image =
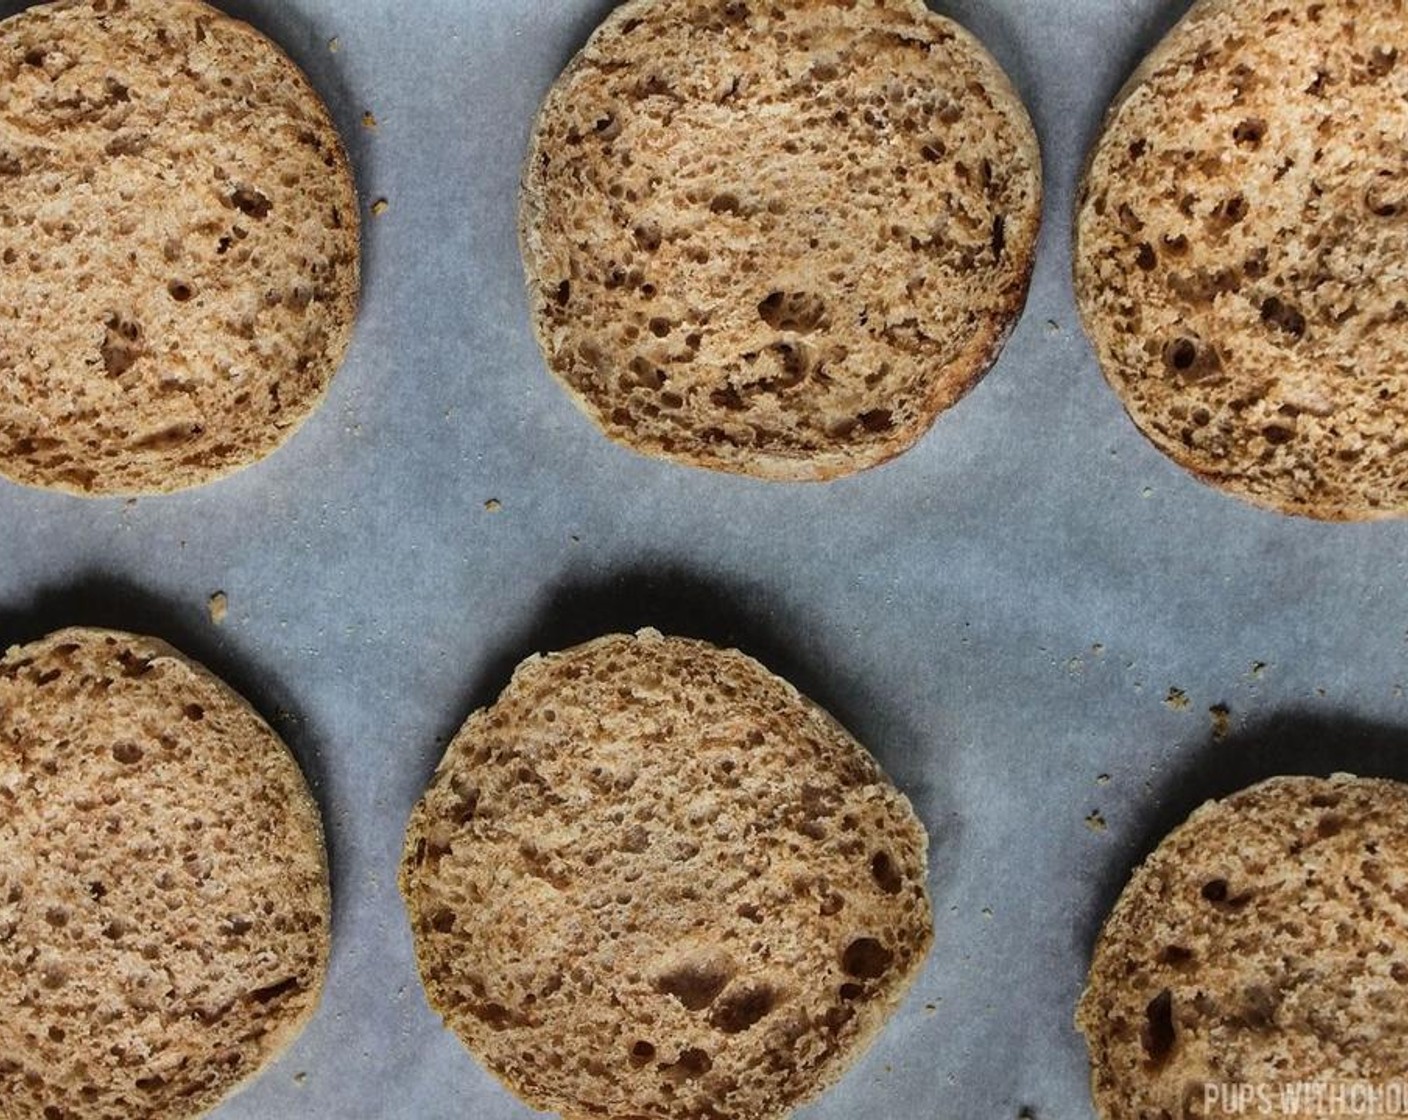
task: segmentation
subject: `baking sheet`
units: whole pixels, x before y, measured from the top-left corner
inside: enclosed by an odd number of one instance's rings
[[[1278,771],[1353,769],[1404,777],[1407,525],[1324,526],[1259,512],[1191,481],[1142,441],[1101,379],[1074,312],[1067,261],[1073,184],[1104,107],[1138,59],[1187,5],[1156,0],[965,0],[939,6],[979,34],[1011,73],[1033,111],[1046,157],[1047,221],[1029,309],[997,368],[918,448],[883,469],[826,486],[774,486],[652,463],[602,440],[547,377],[529,333],[514,231],[517,171],[533,113],[552,78],[609,8],[608,0],[239,0],[225,6],[279,40],[333,105],[368,204],[385,197],[386,212],[366,219],[365,302],[353,349],[324,409],[274,458],[221,484],[163,500],[88,502],[0,485],[0,644],[28,640],[65,623],[103,624],[161,635],[233,682],[285,735],[316,785],[334,861],[335,943],[326,1001],[286,1059],[217,1114],[225,1120],[292,1117],[508,1119],[530,1115],[470,1059],[425,1006],[394,881],[404,822],[448,738],[471,709],[491,701],[524,655],[642,624],[741,646],[832,710],[878,755],[932,830],[937,947],[903,1011],[847,1080],[803,1114],[813,1120],[849,1118],[1091,1117],[1083,1046],[1070,1023],[1094,933],[1134,863],[1198,801]],[[205,608],[212,592],[229,595],[229,617],[217,628]]]

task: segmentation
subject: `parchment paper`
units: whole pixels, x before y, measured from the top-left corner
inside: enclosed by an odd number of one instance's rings
[[[366,218],[365,301],[353,349],[324,409],[274,458],[227,481],[177,498],[93,503],[0,485],[0,643],[28,640],[65,623],[105,624],[159,634],[242,690],[290,742],[317,787],[332,845],[336,939],[326,998],[316,1019],[279,1065],[217,1114],[224,1120],[294,1117],[506,1120],[529,1115],[468,1056],[425,1006],[394,881],[404,822],[449,737],[473,708],[490,702],[525,655],[642,624],[742,646],[834,712],[881,760],[930,826],[937,946],[911,998],[862,1063],[804,1116],[885,1118],[1090,1120],[1086,1056],[1071,1022],[1094,934],[1134,864],[1199,801],[1279,771],[1357,770],[1405,777],[1405,525],[1324,526],[1257,511],[1189,479],[1142,440],[1101,378],[1072,308],[1068,246],[1074,181],[1109,98],[1185,4],[1153,0],[965,0],[939,6],[980,35],[1013,76],[1036,118],[1046,157],[1047,220],[1029,308],[997,368],[919,447],[885,468],[827,486],[772,486],[646,461],[603,440],[548,378],[529,333],[514,228],[516,181],[530,121],[548,84],[609,8],[609,0],[241,0],[226,5],[283,44],[335,108],[367,205],[384,197],[386,212]],[[230,600],[223,626],[209,621],[206,599],[221,590]]]

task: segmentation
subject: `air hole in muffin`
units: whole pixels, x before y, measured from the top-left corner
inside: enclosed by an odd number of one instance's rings
[[[1167,945],[1159,954],[1157,960],[1161,964],[1176,968],[1182,968],[1191,962],[1194,957],[1193,951],[1183,946],[1177,945]]]
[[[1179,257],[1184,255],[1188,252],[1189,246],[1188,238],[1182,234],[1171,237],[1165,233],[1162,238],[1164,249],[1171,256]]]
[[[124,765],[134,765],[142,760],[144,752],[141,747],[133,743],[127,742],[114,745],[111,749],[112,757],[118,762]]]
[[[248,994],[245,1001],[266,1005],[298,989],[299,985],[297,977],[289,977],[272,984],[256,989]]]
[[[1306,330],[1306,319],[1297,309],[1272,295],[1261,304],[1261,318],[1263,323],[1274,327],[1296,339],[1302,338]]]
[[[630,1049],[630,1062],[637,1067],[647,1064],[653,1060],[656,1054],[656,1049],[648,1040],[637,1040]]]
[[[640,386],[658,392],[664,385],[667,379],[665,372],[643,356],[638,355],[629,362],[628,369]]]
[[[734,971],[732,964],[722,955],[695,957],[680,963],[661,975],[656,982],[657,991],[675,997],[687,1010],[698,1011],[710,1007],[733,977]]]
[[[726,1034],[742,1033],[755,1025],[772,1012],[778,1001],[776,992],[769,985],[761,984],[726,994],[718,1003],[710,1017],[714,1027]]]
[[[711,403],[716,407],[731,411],[742,411],[747,407],[747,403],[737,388],[730,383],[711,392],[710,397]]]
[[[662,1075],[669,1081],[677,1083],[694,1080],[709,1072],[712,1067],[712,1060],[706,1052],[697,1048],[686,1048],[676,1062],[659,1067]]]
[[[1176,1041],[1173,1013],[1173,997],[1170,989],[1163,989],[1146,1007],[1146,1021],[1141,1032],[1141,1043],[1150,1064],[1156,1068],[1164,1065],[1172,1054]]]
[[[457,825],[462,826],[470,823],[475,817],[478,810],[481,793],[478,788],[455,788],[457,802],[454,808],[453,819]]]
[[[893,953],[874,937],[861,937],[850,942],[843,952],[841,963],[846,974],[861,979],[877,979],[886,974],[893,962]]]
[[[825,301],[813,293],[802,291],[773,291],[758,304],[758,313],[761,319],[775,330],[809,334],[823,324],[826,311]]]
[[[1192,370],[1197,362],[1199,354],[1199,346],[1195,340],[1185,335],[1171,341],[1164,349],[1164,360],[1167,367],[1175,372],[1184,373]]]
[[[1244,197],[1239,194],[1226,199],[1219,203],[1214,212],[1214,216],[1225,225],[1236,225],[1245,219],[1249,211],[1249,206]]]
[[[671,87],[664,76],[656,72],[652,72],[644,75],[635,83],[635,87],[630,96],[632,100],[644,100],[651,97],[671,94]]]
[[[431,915],[429,922],[430,929],[437,933],[448,933],[453,931],[456,921],[455,913],[447,908],[441,908]]]
[[[272,203],[266,196],[256,189],[245,186],[240,186],[233,191],[230,197],[231,204],[245,214],[257,220],[262,220],[267,217],[272,208]]]
[[[498,1002],[489,1002],[484,1004],[471,1006],[471,1013],[495,1031],[502,1031],[514,1025],[516,1020],[514,1013]]]
[[[1147,242],[1140,245],[1136,258],[1136,263],[1140,269],[1146,272],[1153,271],[1157,265],[1157,256],[1152,246]]]
[[[1377,217],[1388,219],[1394,218],[1403,213],[1408,202],[1402,194],[1393,195],[1389,193],[1390,189],[1386,184],[1376,183],[1366,190],[1364,198],[1366,208]]]
[[[1266,1032],[1274,1029],[1277,1006],[1276,1000],[1268,989],[1260,985],[1249,985],[1243,992],[1244,1002],[1238,1017],[1244,1026],[1255,1031]]]
[[[1205,883],[1201,889],[1201,896],[1206,900],[1214,904],[1227,902],[1229,891],[1229,885],[1227,879],[1214,879]]]
[[[866,431],[872,433],[882,433],[890,430],[893,426],[893,415],[891,411],[886,409],[876,409],[862,413],[859,417],[859,421]]]
[[[839,995],[842,1000],[848,1002],[852,1002],[859,999],[863,994],[864,990],[862,985],[850,982],[841,985],[839,989]]]
[[[109,376],[120,377],[128,371],[142,355],[141,341],[143,333],[141,323],[118,314],[112,314],[105,322],[106,331],[104,340],[100,348],[100,357]]]
[[[884,893],[893,895],[899,893],[903,886],[903,877],[898,870],[888,852],[881,851],[875,854],[871,861],[871,871],[873,879]]]
[[[940,162],[948,152],[943,140],[933,137],[921,146],[920,153],[923,159],[928,162],[935,163]]]
[[[570,280],[564,279],[557,287],[554,296],[555,301],[558,306],[564,306],[570,301],[571,293],[571,284]]]
[[[725,192],[715,196],[710,203],[710,211],[716,214],[741,214],[741,202],[735,194]]]
[[[187,302],[194,297],[195,291],[189,283],[179,280],[173,280],[168,285],[168,293],[175,302]]]
[[[1255,149],[1260,147],[1266,133],[1267,126],[1264,120],[1257,118],[1249,118],[1240,122],[1233,130],[1233,137],[1236,144],[1241,147]]]
[[[186,718],[194,722],[204,721],[205,711],[201,705],[195,703],[191,703],[184,706],[183,713]]]
[[[1395,68],[1399,58],[1399,51],[1396,47],[1376,46],[1370,54],[1368,65],[1369,72],[1374,78],[1381,79],[1391,73]]]

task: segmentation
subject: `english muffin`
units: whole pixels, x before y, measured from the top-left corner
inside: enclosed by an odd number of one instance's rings
[[[64,0],[32,7],[0,23],[0,447],[0,473],[22,483],[91,495],[161,493],[204,483],[261,459],[285,441],[320,403],[348,345],[359,294],[359,217],[354,184],[337,131],[317,94],[293,63],[266,37],[197,0]]]
[[[1165,454],[1217,487],[1271,509],[1328,520],[1379,518],[1408,512],[1408,300],[1408,6],[1352,0],[1201,0],[1144,63],[1115,103],[1090,162],[1076,219],[1076,283],[1080,309],[1106,375],[1139,427]]]
[[[1172,1120],[1221,1114],[1220,1093],[1249,1085],[1278,1107],[1280,1089],[1304,1082],[1381,1083],[1408,1075],[1402,1044],[1408,1020],[1408,785],[1339,775],[1330,779],[1279,777],[1202,807],[1161,843],[1128,884],[1100,935],[1077,1020],[1090,1049],[1095,1103],[1104,1120],[1168,1117]]]
[[[318,1005],[329,947],[329,889],[319,815],[294,759],[266,723],[228,687],[160,641],[98,630],[67,630],[8,652],[0,662],[0,1008],[0,1115],[15,1120],[175,1120],[202,1115],[267,1064],[297,1035]]]
[[[755,1120],[784,1116],[833,1082],[870,1042],[912,981],[931,944],[932,920],[925,886],[927,837],[911,808],[863,748],[823,711],[745,655],[644,630],[634,637],[614,636],[522,664],[495,705],[473,715],[451,744],[408,828],[401,878],[429,1003],[476,1056],[530,1106],[576,1120],[599,1116]]]
[[[637,450],[687,464],[783,481],[827,479],[877,465],[912,446],[990,367],[1021,311],[1031,273],[1041,211],[1040,151],[1028,115],[1001,68],[973,37],[917,0],[781,0],[634,0],[616,9],[554,85],[537,120],[526,165],[520,223],[534,327],[549,367],[582,409],[613,439]]]

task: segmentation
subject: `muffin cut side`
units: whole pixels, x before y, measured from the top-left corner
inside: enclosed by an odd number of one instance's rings
[[[1095,1101],[1103,1118],[1167,1117],[1177,1120],[1205,1115],[1205,1086],[1253,1084],[1274,1088],[1300,1082],[1383,1082],[1408,1075],[1401,1044],[1408,1015],[1408,786],[1341,775],[1331,779],[1279,778],[1203,807],[1164,841],[1132,878],[1100,936],[1077,1020],[1090,1048]]]
[[[866,1045],[906,990],[929,947],[933,931],[924,884],[927,840],[910,807],[852,738],[784,683],[741,655],[644,631],[525,663],[495,706],[474,716],[455,740],[409,827],[401,877],[430,1003],[488,1068],[534,1107],[570,1116],[777,1118],[831,1084]]]
[[[10,651],[0,663],[0,999],[0,1115],[65,1120],[171,1118],[201,1115],[268,1063],[295,1037],[318,1005],[328,954],[329,896],[320,820],[296,764],[272,731],[228,688],[160,642],[107,632],[74,629]]]
[[[535,327],[551,370],[609,436],[639,450],[696,465],[778,479],[824,479],[875,465],[908,448],[986,371],[1020,312],[1031,271],[1041,200],[1039,149],[1025,110],[998,66],[969,34],[915,2],[743,4],[678,0],[640,0],[615,11],[550,92],[536,128],[525,174],[521,223]]]
[[[1403,371],[1408,368],[1408,94],[1408,10],[1401,4],[1228,2],[1203,0],[1145,62],[1113,109],[1088,171],[1077,217],[1076,281],[1081,311],[1107,376],[1141,429],[1166,454],[1214,484],[1264,506],[1322,519],[1364,519],[1401,514],[1408,506]]]
[[[359,220],[355,190],[340,139],[322,103],[297,68],[260,34],[195,0],[87,0],[36,6],[0,23],[0,188],[8,217],[0,229],[0,472],[19,482],[94,495],[161,492],[200,484],[260,459],[281,444],[318,405],[347,348],[359,293]]]

